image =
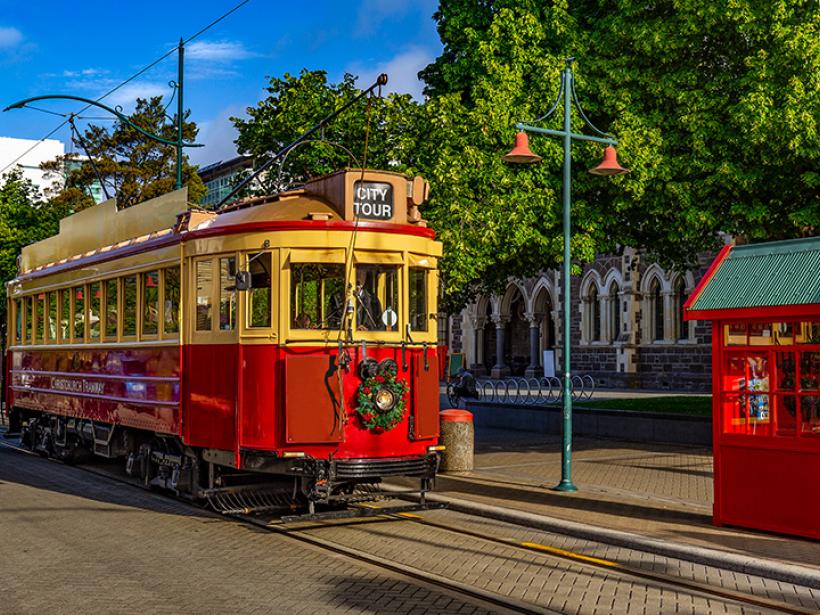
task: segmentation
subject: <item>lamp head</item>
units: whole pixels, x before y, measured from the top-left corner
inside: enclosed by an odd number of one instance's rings
[[[625,168],[620,165],[617,159],[617,152],[615,147],[610,145],[610,146],[605,147],[603,161],[593,168],[589,169],[589,173],[601,176],[610,176],[623,174],[631,172],[630,170]]]
[[[528,136],[525,132],[521,131],[515,134],[515,144],[512,150],[501,158],[507,162],[517,164],[530,164],[539,162],[543,159],[531,151],[528,144]]]

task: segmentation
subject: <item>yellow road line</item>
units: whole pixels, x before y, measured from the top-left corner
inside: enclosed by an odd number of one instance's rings
[[[542,551],[569,558],[615,568],[620,566],[618,563],[573,552],[558,548],[531,542],[519,542],[518,544],[526,548],[535,550]]]

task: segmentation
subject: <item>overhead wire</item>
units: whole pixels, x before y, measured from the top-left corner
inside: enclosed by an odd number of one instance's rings
[[[76,117],[93,106],[89,104],[82,108],[81,110],[71,114],[62,114],[41,109],[36,109],[66,117],[62,122],[45,136],[41,138],[19,156],[6,165],[0,172],[0,176],[68,123],[71,116]],[[95,102],[99,102],[112,94],[149,70],[161,62],[174,53],[178,51],[178,46],[170,49],[164,54],[129,77],[96,99]],[[243,0],[228,11],[188,38],[183,41],[183,45],[194,40],[250,1],[251,0]]]

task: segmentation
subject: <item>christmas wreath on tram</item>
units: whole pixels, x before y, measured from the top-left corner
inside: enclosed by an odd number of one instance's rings
[[[409,389],[407,382],[398,378],[398,367],[395,361],[391,359],[385,359],[379,363],[372,358],[368,358],[361,362],[359,370],[362,382],[358,389],[357,398],[356,412],[363,426],[374,433],[381,433],[391,430],[403,420],[407,409],[407,396]]]

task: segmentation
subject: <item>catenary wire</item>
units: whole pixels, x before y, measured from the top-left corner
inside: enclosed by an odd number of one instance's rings
[[[98,102],[109,96],[121,88],[146,72],[177,51],[179,47],[174,47],[164,54],[132,75],[128,78],[95,100]],[[41,138],[19,156],[9,163],[0,172],[0,176],[4,173],[37,147],[63,127],[69,122],[68,117],[45,136]],[[244,0],[184,41],[184,43],[188,43],[203,34],[217,24],[250,1],[251,0]],[[60,114],[56,112],[49,112],[58,115],[69,116],[73,115],[75,117],[89,109],[93,105],[87,105],[79,111],[73,114]]]

